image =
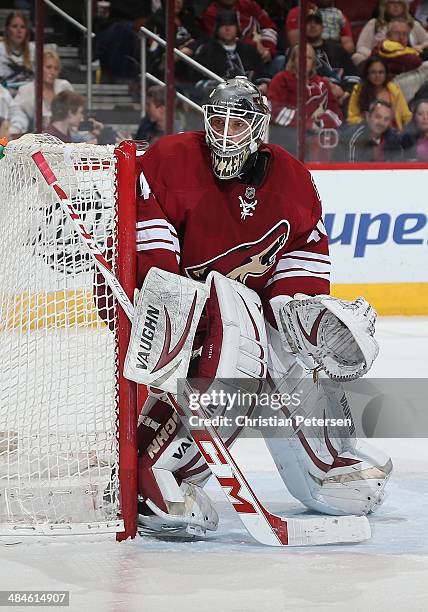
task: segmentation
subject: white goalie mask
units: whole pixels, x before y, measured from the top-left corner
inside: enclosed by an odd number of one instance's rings
[[[209,97],[209,102],[203,106],[206,140],[211,152],[213,171],[216,176],[221,179],[231,179],[237,177],[242,171],[244,165],[251,154],[256,152],[263,140],[269,123],[270,113],[267,100],[251,82],[245,77],[235,77],[219,84],[212,92]]]

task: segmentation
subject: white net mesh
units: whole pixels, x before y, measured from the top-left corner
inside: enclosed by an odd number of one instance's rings
[[[116,519],[118,512],[118,453],[116,431],[116,372],[115,307],[79,240],[31,158],[31,153],[39,147],[100,248],[114,261],[116,244],[115,231],[115,160],[113,147],[66,145],[49,136],[27,135],[7,146],[5,158],[0,161],[1,230],[0,249],[0,533],[55,533],[86,532],[90,529],[118,531],[122,523]]]

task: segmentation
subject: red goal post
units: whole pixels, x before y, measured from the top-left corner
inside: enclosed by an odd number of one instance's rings
[[[123,365],[130,333],[130,321],[115,302],[81,245],[79,239],[47,187],[31,157],[34,150],[41,150],[100,248],[110,260],[120,283],[132,301],[136,280],[135,224],[136,220],[136,144],[128,140],[115,147],[84,144],[65,144],[48,135],[26,135],[6,146],[4,159],[0,160],[0,192],[3,205],[0,238],[0,535],[51,535],[113,532],[119,540],[135,536],[137,509],[137,387],[122,377]]]

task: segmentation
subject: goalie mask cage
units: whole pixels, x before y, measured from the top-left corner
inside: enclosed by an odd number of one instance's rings
[[[81,144],[65,144],[48,135],[27,135],[7,145],[4,158],[0,162],[1,231],[0,248],[0,535],[43,535],[104,532],[117,532],[117,540],[135,535],[137,508],[137,462],[136,439],[137,410],[136,385],[122,378],[123,364],[130,332],[128,319],[115,302],[62,210],[30,156],[37,150],[41,151],[82,219],[85,226],[112,264],[114,272],[132,300],[136,276],[135,237],[135,144],[127,141],[116,147]]]

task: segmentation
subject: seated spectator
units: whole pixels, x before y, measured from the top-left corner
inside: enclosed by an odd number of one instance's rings
[[[318,1],[316,5],[310,1],[307,6],[308,14],[316,10],[318,5],[322,16],[324,28],[323,39],[331,39],[341,43],[344,49],[349,53],[353,53],[354,49],[354,45],[352,37],[352,33],[349,21],[342,11],[332,6],[334,2],[327,0],[323,1]],[[295,7],[290,10],[287,16],[285,27],[285,35],[288,42],[291,47],[297,44],[299,36],[299,7]]]
[[[348,107],[347,122],[350,124],[360,123],[364,121],[365,114],[369,109],[372,102],[376,100],[384,100],[390,103],[394,111],[393,127],[402,130],[403,126],[412,119],[412,114],[409,109],[407,103],[399,86],[391,81],[388,75],[386,65],[383,59],[379,57],[373,56],[364,63],[364,66],[361,83],[356,85],[352,92]]]
[[[268,15],[255,0],[215,0],[208,5],[201,18],[202,25],[207,35],[212,36],[215,30],[217,14],[223,10],[234,10],[238,15],[241,40],[246,43],[255,46],[263,63],[268,64],[275,56],[277,52],[277,33],[275,24]]]
[[[8,90],[0,84],[0,116],[8,118],[10,113],[10,107],[12,103],[12,97]]]
[[[65,142],[75,142],[73,135],[78,129],[84,118],[84,111],[85,101],[83,96],[73,91],[65,90],[54,97],[51,104],[51,122],[46,128],[45,132],[54,136]]]
[[[0,43],[0,79],[8,88],[12,88],[17,84],[21,84],[34,78],[34,70],[35,48],[34,43],[29,42],[30,34],[30,29],[27,17],[20,11],[12,11],[7,17],[5,22],[4,39]]]
[[[408,23],[402,18],[398,18],[393,20],[388,24],[386,38],[372,52],[383,59],[386,65],[388,73],[393,77],[399,74],[418,68],[422,64],[422,59],[418,50],[409,45],[410,27]]]
[[[344,102],[351,92],[354,85],[360,81],[357,70],[353,62],[350,54],[343,48],[341,44],[333,40],[324,40],[323,35],[324,27],[321,12],[317,9],[308,11],[306,28],[307,40],[315,50],[317,64],[316,65],[316,71],[318,75],[328,78],[332,86],[333,92],[340,105]]]
[[[61,64],[59,56],[54,52],[50,50],[45,50],[43,56],[43,102],[42,106],[43,128],[47,127],[50,122],[51,112],[51,103],[55,95],[65,90],[72,90],[73,88],[69,81],[58,78],[61,68]],[[35,112],[35,81],[25,84],[20,87],[11,105],[10,116],[12,138],[16,138],[25,133],[34,129],[33,125]]]
[[[226,79],[240,75],[246,76],[253,82],[264,74],[262,61],[256,49],[252,46],[239,40],[239,30],[238,17],[236,11],[221,11],[216,18],[216,29],[212,39],[198,48],[195,54],[195,60],[221,77]]]
[[[184,6],[184,0],[174,0],[174,17],[176,33],[175,47],[187,55],[191,57],[198,45],[202,36],[202,31],[197,21],[189,7]],[[163,79],[165,55],[164,48],[153,41],[150,45],[150,54],[149,58],[150,66],[150,72]],[[165,27],[166,19],[164,6],[161,7],[146,22],[146,27],[157,34],[166,40],[166,32]],[[175,57],[175,80],[179,82],[189,82],[193,80],[193,71],[186,62]]]
[[[0,116],[0,140],[2,139],[6,139],[7,141],[10,139],[10,135],[9,128],[10,124],[8,120],[4,117]]]
[[[355,47],[352,36],[352,32],[348,18],[344,14],[340,9],[335,6],[335,0],[316,0],[316,3],[319,8],[322,15],[324,30],[323,35],[325,39],[335,41],[342,44],[343,48],[350,54],[354,53]]]
[[[358,65],[370,56],[374,48],[378,46],[386,39],[388,24],[393,20],[398,18],[403,19],[408,23],[410,30],[410,45],[418,50],[428,42],[428,33],[420,23],[412,17],[409,11],[409,2],[406,0],[379,0],[379,17],[369,20],[362,30],[358,39],[356,47],[356,52],[353,56],[354,62]]]
[[[401,143],[404,150],[404,156],[407,161],[417,161],[428,162],[428,99],[419,99],[416,103],[414,110],[413,119],[411,123],[407,125],[402,137]]]
[[[97,33],[96,41],[95,56],[100,60],[101,74],[101,81],[106,83],[129,81],[129,79],[137,79],[139,72],[139,40],[132,21],[125,19],[121,19],[112,22],[109,26]]]
[[[44,132],[54,136],[65,142],[81,142],[83,141],[97,143],[103,128],[103,124],[90,118],[87,125],[82,125],[84,117],[85,100],[83,96],[73,91],[65,90],[56,95],[53,99],[51,105],[51,121]],[[85,131],[88,135],[84,137],[79,133],[79,129]]]
[[[365,123],[348,126],[341,131],[339,144],[336,148],[334,155],[335,161],[347,161],[356,163],[379,162],[392,162],[402,160],[403,154],[399,132],[391,127],[394,114],[391,104],[384,100],[374,100],[365,114]]]
[[[164,135],[165,131],[166,105],[165,90],[164,86],[154,86],[148,87],[146,97],[146,113],[141,121],[134,139],[147,141],[148,143],[152,144],[162,136]],[[174,133],[178,133],[182,131],[182,127],[178,121],[174,119]]]
[[[333,94],[329,81],[325,78],[317,75],[315,70],[316,60],[314,49],[308,43],[307,47],[306,70],[307,74],[306,95],[306,128],[309,141],[315,142],[314,135],[318,137],[319,132],[327,128],[336,128],[340,126],[342,121],[342,114],[339,106]],[[298,46],[296,45],[292,50],[285,70],[280,72],[275,75],[269,85],[268,92],[268,97],[272,105],[272,123],[284,127],[285,148],[293,154],[296,154],[297,103],[298,81],[297,75],[298,71]]]
[[[418,89],[428,80],[428,61],[423,61],[420,55],[421,49],[410,47],[409,42],[410,27],[403,19],[398,18],[390,21],[388,25],[387,37],[375,51],[384,61],[390,74],[395,75],[394,82],[399,85],[402,90],[404,96],[407,101],[413,98]]]

